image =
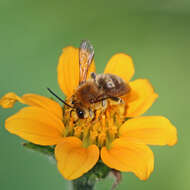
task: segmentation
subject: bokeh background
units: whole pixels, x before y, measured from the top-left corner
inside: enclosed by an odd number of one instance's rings
[[[123,180],[117,189],[153,190],[190,190],[190,153],[189,149],[190,143],[189,111],[190,107],[190,91],[189,87],[190,81],[190,0],[148,0],[118,1],[112,0],[106,1],[100,0],[92,1],[56,0],[52,1],[0,0],[0,97],[11,90],[20,95],[30,92],[50,96],[46,89],[47,86],[55,90],[59,96],[64,96],[58,86],[56,72],[57,61],[63,47],[70,45],[79,46],[82,39],[89,39],[95,48],[95,59],[97,66],[97,72],[102,72],[108,60],[114,53],[121,52],[127,53],[133,57],[136,69],[135,78],[149,78],[159,95],[159,99],[145,115],[163,115],[167,117],[178,127],[179,141],[175,147],[152,147],[155,154],[155,170],[148,181],[141,181],[130,173],[123,174]],[[16,104],[15,108],[4,110],[0,108],[0,190],[35,190],[68,189],[68,183],[62,177],[57,170],[55,163],[43,156],[26,150],[21,146],[22,140],[4,130],[4,120],[19,109],[22,105]],[[111,189],[112,179],[108,177],[104,182],[100,182],[96,185],[96,189],[104,190]]]

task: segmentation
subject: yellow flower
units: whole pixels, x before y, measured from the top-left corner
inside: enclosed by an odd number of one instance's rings
[[[71,108],[65,106],[64,109],[56,102],[48,98],[34,94],[26,94],[20,97],[13,93],[9,93],[0,99],[0,105],[5,108],[11,108],[16,101],[29,105],[12,116],[5,121],[5,127],[9,132],[17,135],[26,140],[39,145],[56,145],[55,150],[55,155],[59,171],[66,179],[71,180],[78,178],[91,169],[97,162],[100,158],[108,167],[125,172],[133,172],[136,176],[142,180],[148,179],[154,167],[154,157],[152,151],[147,145],[174,145],[177,141],[177,132],[175,127],[171,124],[169,120],[162,116],[140,116],[151,106],[158,96],[154,91],[152,86],[147,79],[139,79],[129,82],[134,74],[134,67],[131,57],[122,53],[120,53],[113,56],[109,61],[104,72],[114,74],[122,78],[125,82],[129,84],[131,89],[130,93],[122,98],[124,102],[120,104],[116,104],[112,100],[108,100],[105,109],[96,109],[96,114],[93,119],[88,118],[75,120],[77,114],[71,112]],[[75,92],[79,84],[79,49],[70,46],[63,49],[63,53],[60,57],[58,67],[58,82],[63,92],[66,96],[66,101],[69,103],[71,97]],[[89,70],[88,75],[95,70],[94,61]]]

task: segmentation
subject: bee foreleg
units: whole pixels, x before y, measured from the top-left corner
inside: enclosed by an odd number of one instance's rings
[[[92,118],[93,119],[95,115],[94,116],[94,112],[90,109],[89,110],[89,114],[90,118]]]
[[[110,97],[111,100],[118,102],[119,101],[119,97]]]
[[[72,112],[74,111],[73,108],[70,112],[70,117],[72,117]]]
[[[107,106],[107,100],[105,98],[103,101],[102,99],[102,104],[103,108],[106,108]]]
[[[124,101],[119,97],[110,97],[110,99],[116,102],[121,103]]]

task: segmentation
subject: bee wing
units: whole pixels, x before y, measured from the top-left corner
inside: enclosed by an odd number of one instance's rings
[[[82,42],[80,46],[79,53],[79,61],[80,75],[79,80],[80,84],[86,81],[89,67],[91,65],[94,55],[94,49],[90,42],[86,40],[82,41]]]

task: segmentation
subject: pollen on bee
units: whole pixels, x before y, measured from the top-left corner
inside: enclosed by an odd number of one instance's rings
[[[106,100],[106,107],[102,106],[103,103],[101,102],[93,105],[89,113],[87,118],[81,119],[75,117],[77,117],[75,111],[72,111],[72,114],[70,114],[71,110],[70,108],[66,108],[64,116],[65,119],[64,123],[67,130],[65,131],[70,131],[65,135],[68,136],[74,136],[79,138],[85,143],[85,147],[88,143],[88,145],[95,144],[99,147],[106,146],[110,144],[113,140],[119,136],[119,128],[122,124],[124,121],[125,115],[125,104],[120,102],[116,103],[112,100],[108,99],[110,100]]]
[[[80,126],[76,126],[74,129],[74,136],[78,137],[79,139],[81,137],[82,133],[82,127]]]

